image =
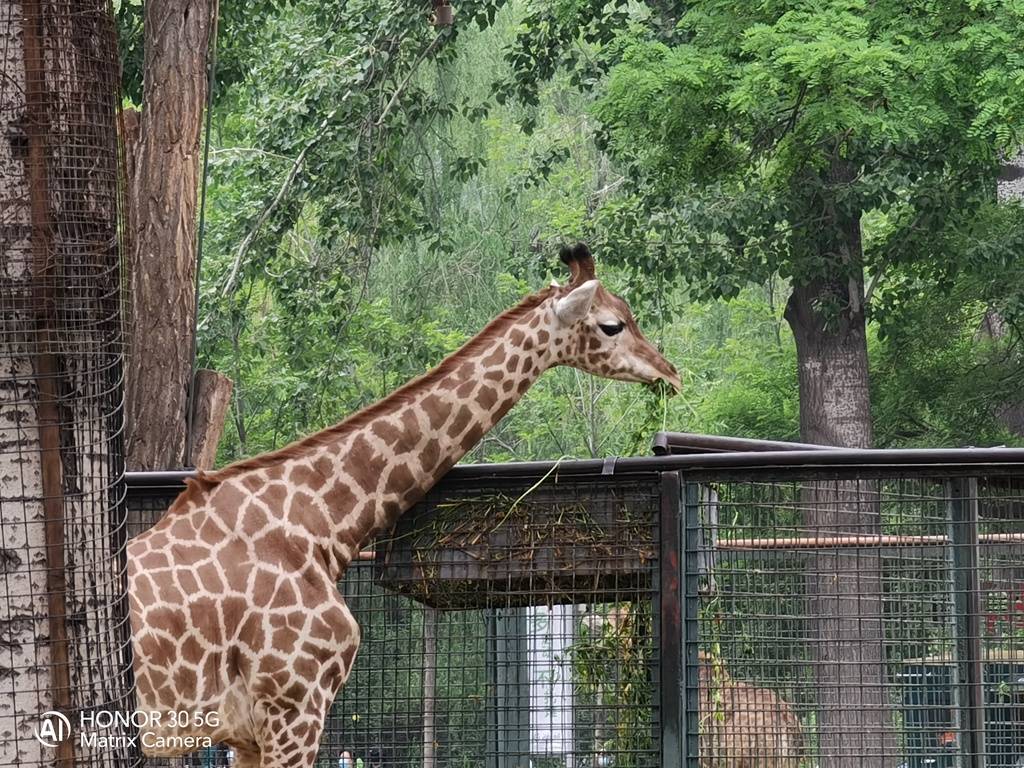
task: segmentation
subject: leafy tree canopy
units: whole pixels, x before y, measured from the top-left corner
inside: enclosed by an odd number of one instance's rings
[[[836,24],[825,29],[836,48],[832,85],[810,84],[790,127],[800,83],[777,61],[757,64],[771,35],[797,36],[762,5],[753,21],[722,5],[739,32],[760,24],[749,42],[669,3],[493,2],[459,2],[456,28],[441,32],[427,24],[428,5],[294,2],[223,5],[200,310],[199,363],[223,371],[237,382],[220,462],[272,448],[339,419],[429,367],[520,296],[563,274],[553,253],[562,239],[584,236],[594,240],[602,279],[631,302],[643,326],[684,372],[684,393],[665,403],[630,385],[611,385],[568,370],[549,372],[471,456],[475,460],[643,453],[654,430],[666,428],[782,439],[798,436],[795,342],[780,315],[789,283],[776,273],[794,274],[811,225],[795,233],[797,204],[828,179],[799,180],[819,167],[799,155],[797,142],[826,159],[828,144],[815,145],[813,125],[833,119],[823,103],[845,104],[853,117],[897,120],[892,109],[855,97],[851,61],[863,46]],[[978,157],[932,157],[927,141],[953,140],[944,124],[911,140],[884,142],[882,126],[863,131],[885,154],[835,198],[871,203],[862,219],[869,271],[882,277],[871,292],[877,326],[869,337],[878,444],[988,444],[1011,440],[996,419],[1021,371],[1014,327],[1022,284],[1002,264],[1020,251],[1018,210],[995,204],[989,177],[999,158],[995,131],[972,140]],[[1012,324],[1005,340],[979,340],[976,322],[993,305]],[[755,97],[759,79],[778,113],[773,136],[754,133],[755,116],[775,114]],[[925,195],[930,184],[948,204],[958,194],[973,205],[953,212]],[[996,30],[1008,28],[1007,8],[979,6]],[[971,168],[966,187],[941,189],[957,168]],[[141,51],[127,45],[126,90],[130,92],[132,57]],[[697,152],[690,134],[706,137],[713,148]],[[125,0],[123,21],[139,20],[136,6]],[[946,30],[921,12],[922,29]],[[869,197],[868,185],[900,179]],[[123,42],[132,43],[132,25],[122,23]],[[851,137],[842,151],[867,151]],[[872,71],[865,83],[897,78]],[[717,4],[696,5],[710,19]],[[979,46],[978,62],[996,57]],[[701,60],[694,50],[719,51]],[[845,15],[868,17],[851,5]],[[818,6],[805,7],[806,24]]]
[[[1024,5],[1015,1],[959,3],[773,2],[753,5],[713,1],[690,3],[674,29],[678,40],[661,42],[657,24],[634,22],[607,49],[616,59],[596,106],[607,147],[633,181],[633,197],[604,211],[617,245],[643,268],[664,270],[687,281],[703,296],[733,296],[748,280],[763,281],[774,273],[801,281],[868,268],[876,275],[901,270],[949,279],[960,270],[984,264],[1006,267],[1019,251],[1023,226],[1019,208],[1010,216],[993,214],[995,182],[1000,160],[1024,141]],[[843,240],[843,223],[864,218],[863,258]],[[999,237],[966,242],[962,233],[981,229],[1000,218]]]

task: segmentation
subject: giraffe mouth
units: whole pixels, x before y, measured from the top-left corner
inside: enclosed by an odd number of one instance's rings
[[[663,376],[656,379],[648,384],[648,388],[653,392],[659,395],[670,397],[680,393],[681,391],[681,382],[677,377],[673,380]]]

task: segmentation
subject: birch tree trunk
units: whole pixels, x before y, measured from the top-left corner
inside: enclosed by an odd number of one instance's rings
[[[117,47],[110,7],[106,0],[80,0],[74,4],[52,0],[9,1],[0,12],[0,292],[0,542],[0,629],[5,652],[0,671],[0,763],[68,766],[109,765],[127,757],[114,749],[90,753],[65,740],[51,753],[33,737],[45,710],[126,709],[130,694],[124,590],[121,418],[122,323],[117,218],[118,175],[115,117],[119,95]]]
[[[36,388],[33,375],[34,327],[32,280],[32,226],[26,165],[28,157],[27,113],[21,2],[11,2],[0,16],[0,212],[0,373],[0,520],[23,520],[24,525],[11,526],[1,523],[4,535],[0,552],[5,588],[0,595],[0,642],[7,651],[0,663],[0,679],[11,681],[0,702],[0,764],[41,763],[46,753],[32,737],[35,714],[50,707],[48,667],[50,659],[48,646],[37,646],[37,632],[46,637],[46,581],[42,465],[35,409]]]

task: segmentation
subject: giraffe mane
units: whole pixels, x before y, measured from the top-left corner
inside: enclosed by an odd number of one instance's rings
[[[552,296],[561,292],[556,287],[551,286],[526,297],[517,305],[503,312],[486,325],[477,335],[431,370],[411,380],[384,398],[361,409],[337,424],[295,441],[281,448],[233,463],[219,470],[211,472],[201,471],[186,481],[187,487],[178,500],[185,504],[184,499],[210,490],[222,482],[256,469],[263,469],[288,461],[332,442],[347,431],[359,429],[380,416],[412,401],[422,387],[440,379],[454,371],[464,358],[480,352],[492,341],[505,332],[507,326],[526,315]]]

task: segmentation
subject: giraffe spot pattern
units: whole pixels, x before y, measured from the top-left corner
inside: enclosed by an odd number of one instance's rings
[[[610,367],[611,357],[582,330],[561,327],[549,307],[570,288],[551,288],[499,330],[490,330],[467,346],[465,354],[380,404],[335,427],[280,452],[281,460],[255,459],[191,483],[163,520],[128,546],[137,689],[141,705],[151,709],[197,705],[238,713],[217,732],[218,739],[236,747],[239,757],[274,766],[312,767],[326,712],[356,660],[360,632],[335,583],[367,536],[389,526],[494,425],[545,368],[574,361],[572,355],[589,352],[588,365]]]

